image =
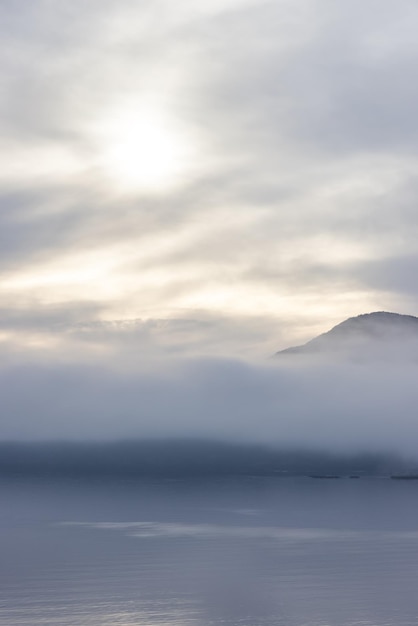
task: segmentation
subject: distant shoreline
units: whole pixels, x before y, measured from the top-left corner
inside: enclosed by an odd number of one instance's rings
[[[14,475],[27,476],[139,476],[173,477],[192,476],[265,476],[278,477],[303,476],[315,479],[361,478],[368,476],[383,476],[401,480],[418,479],[418,468],[394,455],[371,453],[354,454],[283,448],[250,444],[241,444],[215,441],[177,440],[149,440],[106,442],[0,442],[0,477]]]

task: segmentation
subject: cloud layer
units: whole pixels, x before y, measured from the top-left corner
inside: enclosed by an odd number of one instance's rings
[[[191,320],[192,354],[266,354],[269,342],[273,349],[311,336],[350,315],[381,308],[416,313],[417,299],[415,280],[417,221],[415,207],[417,158],[415,120],[418,92],[413,79],[418,53],[415,34],[418,23],[418,9],[411,0],[352,2],[340,6],[329,0],[258,2],[243,0],[191,3],[114,1],[72,2],[70,7],[37,0],[17,9],[11,2],[1,2],[2,50],[0,61],[2,93],[0,128],[3,149],[0,158],[0,289],[4,340],[16,344],[45,341],[45,326],[61,310],[61,325],[136,319],[152,324],[165,319],[169,328]],[[163,132],[188,144],[191,151],[172,186],[126,188],[116,178],[106,154],[114,153],[115,127],[125,137],[136,116],[141,124],[164,124]],[[13,330],[14,319],[30,321],[31,331]],[[231,341],[230,326],[242,328]],[[217,330],[206,334],[208,318]],[[166,334],[157,347],[171,343]],[[134,148],[131,161],[140,158]]]

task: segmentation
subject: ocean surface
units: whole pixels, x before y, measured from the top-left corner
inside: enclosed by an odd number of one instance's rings
[[[408,626],[418,624],[418,481],[396,481],[385,478],[337,479],[241,477],[208,479],[79,479],[23,478],[3,478],[0,482],[0,625],[5,626],[172,626]]]

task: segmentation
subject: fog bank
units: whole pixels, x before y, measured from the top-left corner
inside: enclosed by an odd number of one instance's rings
[[[49,361],[19,361],[15,358],[13,363],[4,363],[0,371],[0,393],[2,400],[1,441],[110,441],[136,439],[173,439],[192,438],[236,443],[267,444],[283,448],[322,450],[334,452],[391,452],[415,456],[418,431],[416,416],[417,396],[417,364],[381,362],[367,363],[289,359],[259,363],[220,359],[173,360],[161,362],[118,364],[83,363],[82,359],[68,363]]]

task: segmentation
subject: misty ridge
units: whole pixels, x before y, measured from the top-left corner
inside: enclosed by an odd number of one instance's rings
[[[408,360],[418,363],[418,318],[413,316],[381,311],[350,318],[342,322],[328,331],[300,346],[291,347],[277,352],[275,356],[288,355],[313,355],[325,358],[330,356],[343,358],[356,362],[369,362],[387,361],[392,362],[399,358],[402,362]]]
[[[414,471],[418,464],[417,380],[418,368],[418,318],[382,312],[349,319],[303,346],[287,349],[258,362],[215,358],[147,360],[123,358],[123,353],[116,352],[106,359],[80,355],[67,362],[52,356],[28,359],[17,356],[2,363],[0,374],[0,392],[2,399],[2,418],[0,426],[0,472],[15,472],[163,474],[172,475],[218,473],[245,474],[383,474]]]

